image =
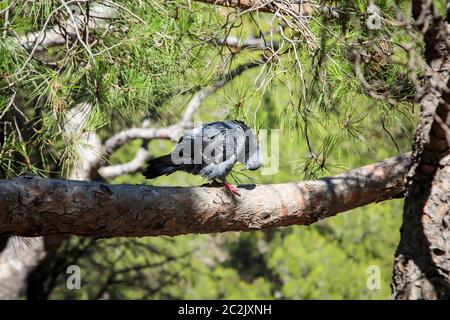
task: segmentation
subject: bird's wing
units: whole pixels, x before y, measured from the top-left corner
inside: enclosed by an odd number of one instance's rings
[[[197,164],[200,161],[205,164],[214,163],[221,163],[233,157],[237,157],[237,154],[244,144],[242,143],[243,131],[241,127],[230,121],[228,122],[212,122],[190,130],[185,133],[178,143],[177,148],[189,151],[184,153],[184,157],[188,157]]]
[[[234,156],[236,158],[237,142],[238,137],[243,134],[238,128],[229,122],[214,122],[208,124],[203,127],[203,158],[207,161],[217,163],[225,162]]]

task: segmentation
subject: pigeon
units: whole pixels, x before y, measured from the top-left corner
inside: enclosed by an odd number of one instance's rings
[[[243,163],[248,170],[257,170],[262,164],[262,154],[260,146],[255,135],[252,131],[244,122],[237,120],[231,120],[229,121],[222,121],[210,122],[199,126],[189,130],[180,138],[177,144],[171,153],[149,160],[143,174],[146,178],[151,179],[164,175],[168,175],[178,171],[183,171],[192,174],[201,176],[205,179],[214,183],[221,183],[224,187],[235,195],[240,196],[240,192],[225,179],[231,171],[236,162]]]

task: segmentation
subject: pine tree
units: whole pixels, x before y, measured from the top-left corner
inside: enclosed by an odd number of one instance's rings
[[[23,250],[42,251],[45,258],[29,261],[29,279],[13,279],[15,287],[2,295],[16,296],[26,291],[29,298],[49,298],[52,293],[64,297],[65,293],[53,288],[72,254],[85,266],[101,269],[111,264],[103,285],[91,285],[84,293],[88,298],[131,297],[129,291],[115,288],[114,284],[128,278],[129,287],[142,285],[143,297],[180,297],[173,279],[180,277],[201,297],[212,292],[221,298],[221,291],[212,285],[207,293],[200,290],[195,270],[204,268],[197,257],[191,271],[182,270],[192,239],[186,240],[182,251],[170,252],[170,241],[159,239],[145,241],[113,239],[99,243],[84,237],[61,237],[61,233],[96,237],[162,235],[255,230],[295,224],[315,224],[304,243],[322,243],[330,258],[332,268],[352,255],[351,240],[366,233],[373,243],[375,231],[363,230],[371,225],[363,220],[359,236],[340,233],[333,223],[316,221],[366,204],[406,196],[402,233],[394,264],[393,297],[398,299],[449,298],[449,212],[448,157],[449,149],[447,16],[444,2],[406,1],[303,1],[296,3],[286,0],[166,2],[155,1],[2,1],[0,5],[0,144],[0,187],[1,192],[0,247],[14,245],[10,235],[41,236]],[[129,222],[137,219],[145,203],[139,200],[152,189],[111,185],[121,183],[146,183],[138,173],[147,159],[168,149],[196,120],[241,119],[255,128],[282,128],[279,176],[246,176],[237,171],[232,174],[237,182],[257,181],[261,186],[252,191],[254,207],[244,204],[232,210],[225,204],[210,207],[214,195],[201,189],[159,189],[169,203],[178,203],[183,213],[178,220],[169,218],[173,210],[150,198],[156,204],[144,227]],[[279,248],[292,245],[300,236],[291,228],[226,238],[210,236],[217,252],[227,252],[228,258],[216,254],[213,274],[226,279],[237,277],[246,289],[250,283],[261,286],[255,297],[323,298],[355,298],[362,294],[351,290],[337,297],[333,279],[328,280],[327,295],[314,290],[321,270],[306,258],[309,252],[284,254]],[[355,256],[373,258],[386,269],[386,252],[368,252],[369,242]],[[196,185],[201,180],[175,177],[159,179],[155,184]],[[290,199],[286,215],[279,217],[286,205],[269,196],[272,189]],[[305,260],[302,273],[287,267],[298,254]],[[330,179],[286,184],[276,189],[267,183],[317,179],[330,175]],[[338,251],[325,241],[328,237],[348,247]],[[335,218],[336,225],[351,226],[344,216]],[[137,270],[148,270],[145,287]],[[298,204],[294,198],[300,187],[304,203]],[[347,266],[348,270],[365,266],[367,261]],[[112,247],[117,251],[110,262],[106,256]],[[324,181],[329,181],[335,190],[322,189]],[[335,176],[345,170],[378,162],[383,161]],[[58,178],[87,181],[63,183]],[[385,235],[390,249],[396,240]],[[399,201],[384,207],[395,211]],[[234,290],[225,286],[224,293],[233,296]],[[195,203],[185,200],[198,192]],[[77,202],[92,209],[83,212]],[[81,194],[89,200],[71,199]],[[155,281],[155,270],[164,275]],[[302,288],[301,277],[308,279]]]

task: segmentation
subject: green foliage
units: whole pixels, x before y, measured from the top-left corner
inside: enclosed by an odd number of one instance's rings
[[[8,18],[7,37],[0,37],[0,106],[1,122],[0,178],[31,172],[52,177],[65,176],[79,156],[77,151],[81,138],[66,128],[78,104],[89,103],[93,105],[80,132],[96,132],[102,140],[149,117],[153,126],[163,126],[177,120],[189,100],[198,89],[211,85],[242,64],[265,57],[265,64],[242,73],[204,101],[194,120],[241,119],[256,128],[280,128],[280,169],[275,176],[263,176],[259,171],[243,175],[237,168],[232,177],[237,182],[276,183],[321,177],[380,160],[409,150],[416,114],[413,99],[416,90],[411,73],[420,81],[423,71],[419,61],[414,71],[408,68],[408,52],[404,44],[414,43],[414,53],[419,57],[422,49],[414,33],[398,25],[395,2],[405,13],[407,1],[374,1],[382,10],[383,26],[379,31],[366,28],[367,1],[339,1],[335,3],[349,14],[345,19],[318,18],[307,21],[311,38],[305,38],[302,29],[290,27],[268,14],[237,14],[232,10],[198,3],[153,1],[117,1],[119,16],[110,31],[91,29],[90,54],[79,40],[71,39],[71,46],[60,46],[32,55],[13,40],[14,32],[20,35],[53,25],[70,17],[58,1],[27,1],[19,4]],[[65,285],[65,273],[60,274],[51,298],[96,298],[283,299],[388,299],[393,256],[398,240],[402,201],[397,200],[363,207],[308,227],[295,226],[262,232],[180,236],[175,238],[109,239],[93,241],[71,237],[61,252],[75,257],[82,270],[82,290],[69,292]],[[140,174],[121,175],[111,182],[119,183],[190,186],[204,183],[201,178],[176,173],[147,182]],[[259,36],[264,37],[267,47],[273,41],[278,47],[273,50],[253,48],[239,49],[212,44],[204,40],[228,35],[244,39]],[[116,151],[109,160],[112,165],[131,161],[143,141],[135,140]],[[367,289],[367,267],[377,265],[381,271],[381,290]],[[174,146],[171,141],[151,141],[148,150],[153,157],[166,153]],[[0,5],[1,11],[12,2],[3,0]]]
[[[91,49],[92,57],[84,48],[80,41],[75,41],[72,47],[61,46],[45,53],[35,52],[33,56],[10,37],[0,37],[0,69],[2,76],[0,81],[1,111],[5,109],[8,100],[14,92],[20,91],[20,96],[24,103],[24,111],[28,116],[27,121],[43,129],[30,139],[21,138],[28,148],[38,151],[45,156],[24,161],[20,155],[23,151],[11,144],[8,153],[16,153],[18,159],[6,174],[10,176],[27,171],[42,170],[48,174],[53,171],[60,171],[74,162],[76,147],[80,142],[78,137],[68,133],[65,127],[71,118],[70,111],[78,104],[84,102],[92,103],[92,111],[86,127],[78,130],[97,130],[102,135],[106,136],[124,127],[141,121],[143,117],[158,117],[171,98],[191,85],[184,81],[184,74],[190,69],[195,69],[196,49],[186,52],[193,44],[191,39],[196,30],[207,28],[209,22],[200,15],[177,9],[176,3],[163,7],[153,2],[127,1],[120,5],[125,8],[122,19],[118,17],[111,32],[90,29],[92,39]],[[71,19],[57,1],[40,1],[29,5],[25,3],[15,7],[8,19],[8,29],[20,35],[23,31],[47,29],[58,19]],[[137,23],[134,16],[141,16],[147,23]],[[7,128],[7,135],[13,135],[16,127]],[[50,153],[54,159],[49,163],[45,155]],[[73,10],[77,12],[84,8],[74,6]],[[45,168],[36,168],[47,162]],[[9,158],[0,158],[1,162]],[[161,9],[168,14],[161,14]]]

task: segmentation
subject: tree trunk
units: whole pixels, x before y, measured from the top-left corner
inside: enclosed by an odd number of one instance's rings
[[[450,70],[450,53],[448,41],[450,35],[448,23],[436,14],[430,1],[413,1],[413,13],[419,29],[423,33],[427,66],[424,82],[423,94],[420,98],[420,118],[413,144],[413,165],[408,176],[407,191],[404,209],[403,224],[401,230],[401,240],[396,252],[393,279],[393,299],[450,299],[450,293],[450,166],[450,116],[449,112],[450,104],[449,82]]]

